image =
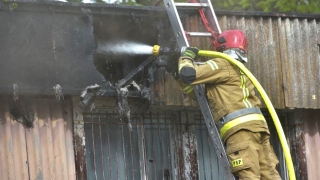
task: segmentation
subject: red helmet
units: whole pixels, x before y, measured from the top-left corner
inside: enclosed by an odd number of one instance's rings
[[[246,52],[247,45],[247,41],[244,32],[240,30],[230,30],[222,32],[220,35],[219,35],[217,40],[215,42],[215,50],[222,52],[228,49],[233,48],[238,48]]]

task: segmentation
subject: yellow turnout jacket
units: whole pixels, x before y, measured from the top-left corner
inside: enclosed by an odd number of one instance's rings
[[[196,100],[192,85],[196,85],[201,84],[205,85],[205,88],[210,108],[216,123],[224,116],[230,113],[246,108],[255,107],[260,108],[260,100],[255,95],[254,86],[244,73],[238,68],[226,60],[221,58],[217,58],[209,60],[201,64],[195,66],[192,59],[186,56],[181,56],[179,59],[179,72],[180,80],[178,80],[184,91],[187,94],[192,98]],[[269,133],[268,127],[265,121],[247,121],[227,129],[222,138],[224,141],[231,135],[241,129],[246,129],[255,132],[265,132]]]

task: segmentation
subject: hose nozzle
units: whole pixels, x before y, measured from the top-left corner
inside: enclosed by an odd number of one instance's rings
[[[182,55],[186,48],[185,46],[180,49],[175,49],[167,47],[161,47],[158,45],[154,45],[153,50],[152,48],[152,53],[154,56],[165,55]]]
[[[152,50],[152,54],[155,56],[159,56],[160,48],[160,46],[158,45],[154,45]]]

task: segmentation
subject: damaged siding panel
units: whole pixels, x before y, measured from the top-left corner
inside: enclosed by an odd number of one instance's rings
[[[215,148],[211,139],[208,133],[208,130],[205,124],[201,124],[203,125],[197,125],[196,132],[197,138],[198,152],[199,166],[198,170],[200,180],[205,179],[211,180],[212,179],[223,179],[227,179],[223,176],[225,175],[223,170],[219,169],[218,160],[216,156]]]
[[[86,149],[88,179],[156,179],[161,179],[168,175],[166,174],[172,171],[170,161],[170,159],[163,159],[163,157],[168,157],[170,143],[166,140],[172,140],[171,134],[167,134],[168,131],[164,125],[157,126],[156,124],[160,123],[163,124],[164,119],[152,119],[152,115],[147,114],[140,116],[143,119],[139,119],[135,116],[133,119],[132,131],[129,131],[125,123],[121,123],[117,114],[112,113],[107,115],[101,114],[89,114],[85,115]]]
[[[318,110],[305,110],[304,118],[305,117],[304,123],[304,127],[305,133],[304,132],[305,144],[305,149],[306,159],[301,159],[305,161],[306,161],[307,167],[306,173],[308,174],[308,179],[312,180],[315,179],[319,179],[320,175],[320,170],[319,172],[320,166],[320,134],[319,136],[320,128],[320,111]]]
[[[55,98],[54,100],[49,100],[50,111],[51,115],[52,134],[53,146],[53,154],[55,166],[54,165],[55,170],[59,170],[55,172],[55,178],[58,179],[68,179],[67,157],[66,152],[65,130],[64,125],[65,127],[65,121],[63,118],[63,112],[60,104],[56,102]]]
[[[98,113],[88,113],[84,114],[84,127],[86,134],[86,154],[88,179],[141,179],[145,180],[168,179],[176,180],[185,179],[225,179],[223,169],[219,169],[214,146],[209,137],[206,126],[199,111],[164,111],[159,111],[142,113],[140,112],[132,112],[132,131],[129,131],[126,123],[122,122],[117,112],[109,111],[105,113],[100,112]]]
[[[73,148],[73,140],[72,133],[66,133],[73,130],[71,118],[70,104],[67,100],[62,103],[58,102],[53,98],[31,98],[25,99],[19,98],[18,102],[24,100],[29,102],[31,108],[34,112],[34,118],[33,127],[29,129],[25,128],[22,124],[13,119],[10,113],[11,106],[14,102],[9,98],[2,98],[0,107],[1,115],[0,134],[1,150],[0,168],[5,170],[0,174],[2,179],[46,179],[75,179],[74,157]],[[63,104],[67,103],[64,109]]]
[[[300,97],[302,97],[303,93],[299,89],[299,88],[304,89],[305,81],[307,81],[307,78],[304,82],[303,77],[305,77],[304,67],[304,63],[302,59],[305,59],[302,55],[303,48],[301,48],[302,44],[304,47],[302,40],[302,36],[303,36],[301,31],[303,27],[300,23],[299,19],[295,19],[292,21],[290,21],[289,25],[290,29],[289,31],[291,39],[287,39],[292,41],[291,48],[291,52],[288,52],[293,54],[293,58],[284,60],[288,66],[286,67],[290,67],[291,75],[289,78],[291,79],[289,88],[292,89],[292,93],[289,97],[292,102],[293,103],[287,104],[289,105],[299,101]],[[302,105],[304,105],[306,101],[302,102],[301,101]],[[284,86],[287,87],[289,84]]]
[[[40,139],[38,147],[41,155],[41,161],[40,161],[42,169],[40,173],[43,179],[51,178],[55,177],[54,167],[55,167],[53,152],[53,140],[52,135],[53,137],[51,122],[50,111],[47,100],[39,100],[37,103],[37,112],[39,127]]]
[[[314,72],[319,72],[320,64],[319,66],[320,54],[320,25],[319,21],[313,20],[312,21],[311,31],[312,39],[312,48],[310,49],[312,54],[311,55],[313,61],[311,63],[311,71]],[[315,85],[316,86],[313,86],[315,94],[318,92],[320,92],[320,87]],[[316,104],[320,102],[316,100],[317,101],[313,101],[315,107],[319,108],[320,107]],[[318,79],[320,79],[320,74],[319,73],[314,75]],[[314,47],[314,42],[317,42],[318,47]],[[320,98],[315,98],[318,99]],[[319,96],[319,93],[318,94]]]
[[[82,109],[79,102],[79,97],[73,97],[72,100],[74,127],[74,146],[76,175],[77,180],[86,180],[87,178],[87,171],[85,155],[85,141],[84,124],[83,120]]]
[[[87,167],[86,169],[85,151],[85,140],[83,124],[75,124],[75,130],[74,135],[75,139],[74,141],[75,157],[76,165],[75,163],[76,169],[76,176],[78,180],[85,180],[87,176],[86,171]]]
[[[306,157],[307,157],[306,151],[306,147],[305,134],[306,134],[304,126],[304,110],[298,109],[288,113],[288,118],[286,121],[287,126],[285,126],[289,138],[288,141],[294,166],[297,179],[302,180],[307,180],[308,178],[308,170]]]
[[[70,100],[66,100],[65,103],[64,110],[62,111],[63,115],[63,118],[65,122],[64,124],[65,136],[65,145],[67,168],[67,175],[69,180],[76,179],[75,162],[74,143],[74,135],[73,137],[74,128],[73,123],[74,125],[73,118],[73,110],[72,101]]]
[[[283,77],[284,82],[283,86],[285,94],[285,106],[289,108],[320,108],[320,103],[318,100],[320,92],[318,82],[320,81],[319,70],[320,66],[318,62],[320,61],[319,50],[317,45],[320,41],[317,26],[319,27],[319,21],[312,19],[297,19],[299,18],[291,19],[286,18],[281,20],[281,27],[280,36],[285,37],[285,41],[280,41],[281,52],[285,53],[284,58],[281,58],[281,62],[283,67]]]
[[[287,37],[283,35],[286,34],[287,30],[286,25],[288,24],[289,20],[290,19],[286,19],[282,20],[281,18],[278,18],[278,20],[279,32],[278,30],[279,38],[280,58],[283,59],[289,59],[292,54],[291,52],[289,55],[288,51],[282,51],[282,49],[288,49],[288,46],[292,46],[291,45],[289,42],[288,44]],[[287,92],[283,94],[284,99],[284,103],[287,104],[289,100],[290,102],[289,95],[292,89],[290,89],[284,85],[287,84],[289,84],[289,80],[288,76],[290,76],[291,71],[290,71],[288,66],[286,66],[286,64],[282,62],[282,72],[283,76],[282,80],[283,84],[282,85],[283,91],[285,91]]]
[[[23,126],[18,122],[13,120],[10,114],[10,110],[9,103],[8,99],[1,97],[0,100],[0,142],[0,179],[9,179],[15,180],[15,179],[19,180],[28,179],[28,168],[26,164],[27,160],[27,155],[26,148],[20,148],[22,147],[26,147],[26,140],[24,137],[25,130]]]
[[[283,65],[283,67],[286,67],[284,72],[286,76],[285,75],[284,82],[288,83],[286,84],[284,84],[284,90],[287,92],[284,94],[288,94],[286,101],[286,104],[292,104],[298,99],[293,99],[298,97],[298,95],[293,98],[289,98],[295,93],[294,90],[298,88],[294,87],[297,85],[295,82],[292,82],[292,78],[294,75],[296,71],[295,72],[294,66],[291,65],[290,61],[291,61],[293,61],[295,57],[295,51],[291,51],[291,52],[286,51],[284,52],[288,55],[286,59],[291,59],[289,60],[284,60]],[[287,45],[287,49],[289,49],[293,50],[295,44],[293,36],[294,37],[290,19],[286,19],[282,22],[285,24],[285,29],[284,34],[280,34],[284,37],[286,37],[285,40],[287,41],[281,42],[283,43],[285,42]],[[292,83],[292,84],[290,87],[289,84]]]
[[[36,99],[36,120],[38,120],[38,127],[35,126],[31,131],[39,131],[40,138],[35,133],[33,139],[36,140],[35,147],[39,152],[41,159],[40,165],[42,167],[38,175],[36,176],[45,179],[75,179],[74,157],[73,146],[73,140],[72,133],[65,133],[69,131],[73,132],[72,120],[71,115],[72,115],[70,99],[63,102],[59,102],[55,99],[51,98],[43,98],[41,99]],[[69,137],[65,136],[69,134]]]
[[[319,80],[320,78],[319,68],[320,68],[319,62],[320,58],[320,33],[319,29],[320,27],[320,23],[313,19],[314,20],[310,20],[309,25],[310,29],[309,34],[309,41],[310,50],[309,48],[310,53],[308,53],[309,60],[308,67],[310,70],[314,75],[317,80]],[[310,83],[314,85],[310,86],[309,87],[309,95],[311,95],[311,98],[310,107],[317,108],[319,108],[319,103],[318,99],[320,98],[319,95],[320,89],[319,85],[317,85],[312,83]],[[316,81],[314,82],[318,82],[320,81]]]
[[[298,102],[304,102],[304,99],[306,99],[308,103],[302,107],[306,108],[318,108],[320,107],[320,103],[318,99],[320,98],[320,91],[319,86],[320,76],[319,72],[320,66],[319,62],[320,60],[320,52],[318,44],[320,43],[318,28],[316,27],[317,23],[320,27],[319,23],[314,20],[309,20],[305,19],[302,24],[303,28],[304,39],[305,39],[304,43],[307,48],[308,51],[304,50],[303,53],[303,59],[301,60],[305,65],[305,70],[303,70],[307,73],[304,80],[303,81],[307,84],[304,84],[305,91],[301,89],[304,94],[303,98]]]
[[[27,146],[28,151],[29,177],[32,179],[42,179],[43,177],[43,169],[41,168],[43,161],[42,163],[42,158],[46,157],[42,153],[42,151],[47,152],[46,150],[46,146],[42,146],[41,141],[41,140],[46,138],[40,134],[41,130],[41,128],[40,128],[43,124],[44,123],[40,123],[39,114],[41,114],[37,108],[37,105],[34,104],[32,108],[36,110],[35,113],[35,121],[33,122],[34,128],[33,127],[31,131],[26,131],[26,139],[28,139]],[[49,164],[49,161],[45,162]]]

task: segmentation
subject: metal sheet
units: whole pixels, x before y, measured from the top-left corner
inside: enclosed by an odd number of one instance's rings
[[[0,126],[0,173],[0,179],[28,179],[28,167],[26,163],[28,161],[26,148],[20,148],[22,147],[26,147],[26,140],[24,137],[25,132],[25,128],[19,123],[15,121],[13,121],[10,115],[10,108],[8,102],[9,102],[7,98],[1,98],[0,109],[1,113],[0,114],[1,121]]]
[[[319,179],[320,175],[319,169],[320,167],[320,133],[319,135],[320,129],[320,114],[319,110],[305,110],[304,113],[305,120],[304,122],[304,126],[305,134],[304,132],[305,144],[305,149],[307,169],[308,179]]]
[[[34,114],[34,118],[33,127],[29,129],[25,127],[22,123],[17,122],[10,113],[14,103],[11,98],[1,97],[0,116],[1,120],[0,129],[0,140],[1,144],[0,148],[0,166],[1,168],[0,179],[40,179],[76,179],[75,174],[73,139],[72,113],[70,100],[67,100],[62,103],[52,98],[39,98],[35,97],[19,98],[18,102],[24,101],[28,103]]]
[[[305,20],[295,19],[284,19],[282,22],[284,27],[284,31],[281,31],[281,36],[286,37],[286,41],[281,41],[280,44],[286,43],[286,49],[281,49],[283,53],[286,53],[286,58],[281,59],[283,68],[284,91],[286,95],[286,107],[293,108],[319,108],[319,103],[318,99],[319,93],[319,72],[319,53],[317,43],[319,43],[318,34],[316,26],[319,26],[319,22],[315,20],[311,20],[303,19]]]
[[[93,113],[84,115],[84,125],[86,136],[87,179],[172,179],[225,179],[223,169],[218,168],[217,159],[214,146],[209,138],[205,124],[198,111],[190,111],[186,112],[182,111],[162,111],[159,114],[157,111],[148,113],[132,112],[132,131],[128,130],[126,123],[121,122],[117,113],[108,112],[106,113]],[[188,115],[188,119],[183,122],[184,116]],[[194,122],[189,121],[194,118]],[[181,112],[181,116],[177,114]]]

